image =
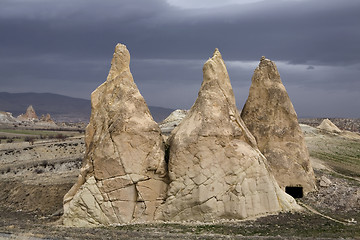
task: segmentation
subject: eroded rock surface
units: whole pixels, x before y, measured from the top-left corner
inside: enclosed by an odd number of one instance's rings
[[[205,63],[203,70],[203,82],[196,101],[192,108],[177,128],[173,130],[168,142],[170,148],[168,165],[170,182],[167,200],[157,211],[157,219],[173,221],[190,220],[209,221],[217,219],[242,219],[254,216],[299,208],[293,198],[280,189],[273,176],[268,172],[266,160],[257,148],[255,139],[245,126],[236,107],[234,95],[226,68],[219,51],[216,50],[212,58]]]
[[[322,130],[335,133],[341,133],[342,131],[333,123],[328,119],[324,119],[321,123],[317,128],[321,130]]]
[[[302,186],[305,194],[316,189],[315,178],[312,167],[310,163],[308,151],[305,142],[303,134],[297,120],[297,115],[281,79],[275,63],[263,57],[252,78],[252,83],[250,89],[249,96],[243,109],[241,115],[246,125],[256,139],[260,150],[268,160],[274,175],[279,184],[283,189],[287,186]]]
[[[91,96],[92,109],[90,122],[86,129],[85,141],[86,145],[86,154],[78,181],[64,197],[64,214],[63,221],[66,226],[93,226],[99,224],[126,223],[133,222],[150,221],[154,219],[154,212],[166,196],[167,185],[166,166],[163,140],[158,126],[153,119],[145,102],[133,80],[129,67],[130,59],[130,54],[124,45],[118,44],[115,49],[110,71],[106,81],[93,92]]]

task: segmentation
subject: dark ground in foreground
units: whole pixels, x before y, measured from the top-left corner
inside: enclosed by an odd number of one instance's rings
[[[360,204],[358,196],[360,192],[360,184],[357,180],[346,179],[326,171],[316,171],[317,178],[325,176],[332,181],[331,185],[326,187],[319,187],[319,191],[308,194],[304,199],[298,199],[302,203],[308,205],[320,212],[335,219],[345,222],[353,222],[346,224],[339,223],[313,213],[307,210],[295,213],[282,213],[277,215],[262,217],[256,220],[223,222],[207,224],[187,223],[181,223],[136,224],[108,227],[89,228],[70,228],[59,225],[59,214],[54,214],[54,206],[48,211],[41,209],[30,212],[22,211],[13,207],[0,206],[0,238],[34,239],[32,238],[51,239],[172,239],[301,239],[337,239],[341,238],[360,239]]]
[[[273,216],[264,217],[254,221],[234,222],[202,225],[190,224],[149,224],[127,225],[116,227],[102,227],[89,229],[83,228],[69,228],[55,225],[51,223],[50,219],[45,219],[39,220],[36,216],[23,213],[10,213],[4,212],[9,218],[1,219],[0,237],[11,236],[15,234],[24,238],[31,237],[57,239],[163,239],[250,239],[286,239],[307,238],[311,239],[316,238],[320,239],[335,238],[348,238],[353,239],[360,238],[360,230],[359,225],[345,225],[328,220],[319,216],[306,213],[285,213]]]

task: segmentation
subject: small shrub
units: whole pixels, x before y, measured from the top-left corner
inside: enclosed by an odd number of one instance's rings
[[[44,172],[44,170],[39,168],[36,168],[35,171],[37,174],[40,174]]]
[[[34,143],[35,137],[27,136],[23,139],[27,142],[29,142],[29,144],[33,145]]]
[[[43,160],[40,164],[40,166],[44,167],[44,168],[48,166],[48,164],[47,160]]]
[[[60,133],[56,135],[55,138],[59,140],[65,140],[66,138],[67,137],[63,134]]]
[[[7,139],[7,143],[13,143],[14,140],[12,139]]]

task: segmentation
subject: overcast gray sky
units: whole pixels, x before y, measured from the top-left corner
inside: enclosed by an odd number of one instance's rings
[[[262,55],[272,60],[277,64],[281,77],[299,116],[340,117],[360,117],[360,0],[136,0],[0,0],[0,91],[17,92],[49,92],[89,99],[91,92],[106,79],[115,45],[119,42],[127,45],[131,55],[131,69],[136,83],[149,105],[173,108],[190,108],[195,100],[202,81],[202,66],[212,54],[215,48],[219,48],[227,66],[239,109],[243,106],[248,95],[252,75]]]

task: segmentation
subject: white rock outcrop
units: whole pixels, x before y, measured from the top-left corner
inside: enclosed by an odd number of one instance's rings
[[[68,226],[94,226],[100,224],[110,224],[149,221],[153,220],[155,211],[165,198],[167,189],[167,174],[164,149],[164,143],[157,123],[153,120],[146,103],[135,84],[129,67],[130,55],[125,45],[118,44],[115,49],[110,71],[106,81],[93,92],[91,96],[92,109],[90,122],[86,129],[85,143],[87,148],[79,180],[64,197],[64,210],[63,223]]]
[[[293,187],[302,187],[305,194],[316,189],[315,178],[313,170],[309,159],[309,155],[302,131],[298,123],[297,115],[285,88],[280,78],[280,75],[274,62],[262,57],[259,66],[256,68],[253,76],[248,98],[242,111],[241,116],[250,131],[256,139],[259,148],[269,162],[272,171],[278,183],[284,190],[286,186]]]
[[[0,123],[14,123],[18,121],[17,119],[13,117],[12,113],[8,112],[0,111]]]
[[[168,134],[176,127],[180,124],[180,123],[185,117],[188,112],[188,110],[184,110],[178,109],[174,111],[173,111],[168,117],[159,124],[160,130],[161,128],[162,133],[167,134]]]
[[[317,128],[321,130],[327,131],[328,132],[337,133],[341,133],[342,131],[333,123],[328,119],[324,119],[321,123]]]
[[[243,219],[255,216],[299,208],[294,199],[281,190],[273,176],[268,171],[267,161],[258,149],[255,139],[244,124],[236,107],[234,95],[226,68],[219,51],[216,49],[212,58],[207,61],[203,68],[203,82],[196,101],[187,115],[173,131],[168,141],[170,147],[168,164],[170,183],[166,202],[157,209],[157,219],[169,221],[195,220],[202,221],[209,221],[221,219]]]

